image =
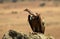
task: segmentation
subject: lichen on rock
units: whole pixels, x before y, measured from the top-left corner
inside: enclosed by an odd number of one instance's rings
[[[49,35],[45,35],[41,33],[30,33],[29,35],[22,33],[17,32],[13,30],[11,31],[12,30],[9,31],[3,35],[2,39],[56,39],[54,37]],[[9,34],[10,34],[10,35],[9,36]]]

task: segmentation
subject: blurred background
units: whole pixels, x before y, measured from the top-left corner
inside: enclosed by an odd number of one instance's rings
[[[49,35],[48,34],[53,36],[57,39],[60,39],[60,0],[0,0],[0,39],[2,39],[2,37],[7,31],[11,29],[19,32],[23,32],[24,33],[29,34],[29,32],[33,32],[32,31],[29,24],[27,18],[28,20],[28,13],[23,10],[27,8],[29,9],[34,13],[39,12],[37,13],[41,14],[42,19],[46,20],[45,21],[45,35]]]

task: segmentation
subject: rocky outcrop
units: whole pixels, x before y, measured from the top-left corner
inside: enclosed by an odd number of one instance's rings
[[[47,36],[41,33],[31,33],[28,35],[23,33],[19,33],[13,30],[9,30],[8,32],[3,35],[2,39],[56,39],[52,36],[47,35],[49,36]]]

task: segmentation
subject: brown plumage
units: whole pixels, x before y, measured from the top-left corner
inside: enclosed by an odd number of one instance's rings
[[[33,32],[44,33],[45,29],[44,25],[42,23],[40,15],[37,13],[36,14],[36,15],[33,14],[27,9],[24,10],[26,11],[31,15],[28,15],[28,21],[33,31]]]

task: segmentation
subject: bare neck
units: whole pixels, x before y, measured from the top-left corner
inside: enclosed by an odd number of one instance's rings
[[[35,16],[36,15],[32,14],[32,12],[28,10],[26,11],[31,15]]]

